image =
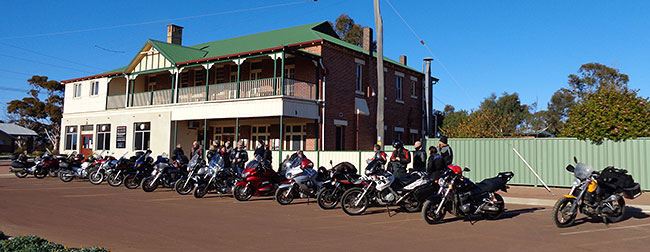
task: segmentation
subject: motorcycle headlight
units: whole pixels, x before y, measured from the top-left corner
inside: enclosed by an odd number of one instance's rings
[[[444,179],[439,179],[438,181],[438,185],[442,187],[446,184],[445,183]]]
[[[243,173],[242,176],[243,177],[245,178],[246,177],[251,173],[249,172],[245,172],[247,173]]]

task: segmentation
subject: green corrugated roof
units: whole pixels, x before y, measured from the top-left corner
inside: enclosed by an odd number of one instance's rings
[[[174,64],[178,63],[207,58],[211,58],[241,53],[261,50],[293,44],[317,40],[324,40],[349,49],[362,53],[367,53],[360,47],[339,39],[328,21],[320,22],[264,32],[189,46],[183,46],[150,39],[148,42],[157,49],[169,60]],[[386,61],[409,69],[413,71],[420,72],[391,59],[384,57]],[[109,73],[124,71],[127,67],[123,67],[108,72]],[[372,53],[375,57],[377,53]]]
[[[124,72],[126,70],[127,66],[125,66],[123,67],[117,68],[112,70],[101,73],[102,74],[120,73]]]

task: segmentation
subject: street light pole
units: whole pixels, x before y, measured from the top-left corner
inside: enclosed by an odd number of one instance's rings
[[[374,0],[373,3],[374,3],[375,25],[377,32],[377,52],[376,56],[377,60],[377,79],[378,83],[377,100],[377,142],[382,150],[384,146],[383,142],[384,130],[384,95],[385,97],[384,88],[383,55],[383,21],[382,21],[379,3],[379,0]]]

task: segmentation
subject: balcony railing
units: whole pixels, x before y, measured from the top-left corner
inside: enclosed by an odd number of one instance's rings
[[[107,103],[106,108],[109,109],[113,109],[124,108],[125,106],[126,99],[126,95],[109,95],[107,98]]]
[[[237,82],[213,84],[207,86],[200,86],[179,88],[177,95],[178,103],[187,103],[207,101],[228,100],[233,99],[263,97],[281,95],[282,77],[240,81],[238,86]],[[172,88],[166,90],[152,91],[135,93],[131,94],[132,99],[129,106],[133,107],[164,104],[168,104],[172,103]],[[284,95],[309,99],[316,99],[316,86],[314,83],[286,78],[284,80]],[[108,101],[107,108],[123,108],[125,101],[125,95],[108,96]]]

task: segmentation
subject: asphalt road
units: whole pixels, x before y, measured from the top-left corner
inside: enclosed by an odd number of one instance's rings
[[[454,249],[466,251],[604,251],[614,249],[618,251],[647,251],[650,240],[650,219],[647,214],[637,211],[631,212],[624,222],[607,225],[580,216],[576,226],[563,229],[556,228],[552,221],[550,208],[506,204],[508,210],[502,219],[494,221],[481,220],[474,224],[448,215],[444,224],[427,225],[418,213],[395,212],[395,207],[391,208],[392,217],[388,216],[385,208],[371,208],[367,214],[360,216],[348,216],[339,208],[329,211],[321,210],[315,202],[309,204],[304,200],[282,207],[269,197],[255,198],[248,202],[238,202],[229,196],[222,198],[212,193],[203,199],[195,199],[192,195],[182,196],[168,189],[160,189],[148,194],[139,189],[113,188],[104,183],[96,186],[80,179],[66,184],[56,178],[36,179],[32,177],[21,179],[10,176],[0,176],[0,230],[11,236],[33,234],[71,247],[90,246],[101,246],[117,251],[290,251],[300,250],[323,251],[425,251]]]

